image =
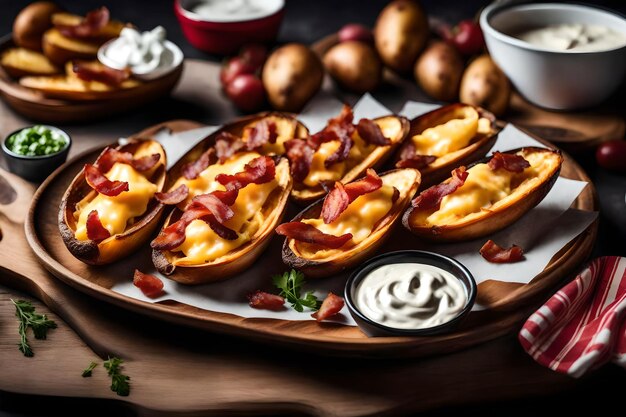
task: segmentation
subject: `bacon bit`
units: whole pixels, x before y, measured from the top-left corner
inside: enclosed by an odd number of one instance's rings
[[[392,203],[395,203],[400,197],[400,191],[394,186],[393,188]]]
[[[276,233],[302,242],[320,245],[332,249],[337,249],[343,246],[351,239],[353,235],[350,232],[340,236],[336,236],[324,233],[310,224],[295,221],[279,225],[276,229]]]
[[[238,190],[252,183],[257,184],[263,184],[271,181],[275,178],[276,170],[275,164],[273,159],[267,156],[261,156],[252,160],[246,164],[243,171],[233,175],[223,174],[218,174],[215,178],[216,181],[225,186],[227,190]]]
[[[136,171],[143,172],[152,169],[157,164],[161,157],[161,155],[157,153],[136,159],[135,160],[130,152],[122,152],[116,149],[109,147],[107,147],[97,161],[96,164],[102,172],[108,172],[116,162],[131,165]]]
[[[314,318],[319,322],[323,321],[338,314],[344,306],[344,300],[342,297],[338,296],[331,292],[330,291],[328,295],[324,300],[319,310],[311,315]]]
[[[242,149],[246,149],[246,145],[242,139],[228,132],[221,132],[216,139],[215,146],[216,154],[220,163],[224,162]]]
[[[326,159],[324,163],[326,168],[328,168],[334,164],[346,160],[353,145],[353,141],[351,137],[355,130],[355,126],[353,124],[353,112],[349,105],[344,105],[341,112],[337,117],[330,120],[324,130],[326,132],[334,134],[335,138],[334,140],[339,140],[341,143],[338,149]]]
[[[133,284],[142,291],[144,295],[150,298],[154,298],[159,296],[163,294],[163,289],[164,285],[161,279],[153,275],[149,274],[145,274],[137,269],[135,269],[133,280]]]
[[[111,181],[105,176],[104,176],[96,166],[89,164],[85,164],[84,171],[85,178],[90,187],[99,193],[111,197],[116,196],[125,191],[129,191],[129,186],[128,182],[120,181]]]
[[[290,171],[294,181],[301,183],[308,176],[313,157],[314,151],[307,143],[307,141],[300,139],[292,139],[284,143],[288,160],[290,161]]]
[[[382,131],[378,124],[369,119],[361,119],[357,125],[356,128],[359,135],[366,143],[375,145],[380,146],[386,146],[391,144],[391,140],[383,135]]]
[[[86,223],[87,235],[90,240],[97,242],[99,242],[110,237],[111,235],[108,229],[103,226],[99,218],[99,216],[96,210],[92,210],[88,215]]]
[[[348,136],[343,135],[338,138],[340,145],[334,153],[328,156],[324,162],[324,167],[328,168],[337,163],[344,161],[348,158],[350,151],[353,145],[353,140]]]
[[[189,180],[197,179],[201,172],[205,170],[210,164],[211,157],[215,152],[214,148],[210,148],[202,154],[198,159],[192,162],[185,164],[182,168],[183,177]]]
[[[400,159],[396,164],[396,168],[409,168],[422,169],[434,162],[437,158],[436,156],[428,155],[424,155],[416,154],[415,146],[411,142],[403,147],[400,153],[399,158]]]
[[[519,173],[523,172],[526,168],[530,167],[530,163],[524,158],[521,155],[513,154],[502,153],[495,151],[491,159],[488,164],[489,168],[494,171],[501,168],[511,172]]]
[[[182,184],[178,187],[168,192],[158,192],[154,195],[156,200],[161,203],[165,205],[176,205],[182,202],[189,196],[189,190],[186,184]]]
[[[344,185],[340,182],[336,182],[334,187],[325,198],[321,212],[321,216],[326,224],[331,223],[339,217],[355,199],[362,195],[370,193],[381,188],[383,184],[382,180],[373,169],[368,169],[366,175],[363,179]]]
[[[195,196],[192,200],[192,202],[189,208],[201,207],[209,211],[219,223],[223,224],[234,216],[234,211],[218,197],[220,196],[213,193],[212,193]]]
[[[237,232],[225,226],[216,220],[214,216],[210,215],[212,216],[207,216],[201,219],[205,221],[218,236],[226,240],[237,240],[238,236]]]
[[[172,250],[180,246],[186,240],[185,230],[188,224],[181,219],[161,230],[158,236],[152,241],[150,245],[153,249],[162,250]]]
[[[77,25],[56,25],[56,28],[65,36],[73,38],[84,38],[98,35],[99,31],[109,22],[110,16],[109,10],[103,6],[101,8],[88,12],[84,19]]]
[[[446,183],[439,184],[431,187],[421,192],[412,202],[413,207],[420,209],[426,210],[435,208],[438,209],[444,197],[453,193],[464,184],[469,174],[466,170],[464,166],[462,166],[452,171],[452,179]]]
[[[514,245],[511,248],[505,249],[496,244],[493,240],[488,240],[481,248],[479,252],[489,263],[514,263],[523,260],[523,250],[520,246]]]
[[[72,67],[74,72],[79,79],[86,81],[97,81],[115,87],[119,85],[130,77],[130,72],[128,69],[120,70],[115,69],[91,62],[78,61],[74,61]]]
[[[284,309],[284,305],[285,299],[281,296],[257,290],[254,294],[249,294],[247,298],[248,298],[250,307],[257,309],[262,309],[274,311],[280,311]]]
[[[250,150],[258,148],[268,143],[275,144],[278,137],[276,122],[263,118],[253,126],[247,129],[249,134],[246,144],[246,147]]]

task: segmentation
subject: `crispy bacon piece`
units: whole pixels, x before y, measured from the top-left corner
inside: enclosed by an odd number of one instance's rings
[[[348,158],[350,151],[353,145],[353,140],[348,136],[343,135],[338,137],[340,144],[336,151],[332,154],[328,156],[324,162],[324,167],[328,168],[337,163],[344,161]]]
[[[275,144],[278,137],[276,122],[264,118],[255,124],[256,125],[248,129],[248,139],[245,146],[250,150],[258,148],[268,143]]]
[[[154,298],[160,296],[163,292],[164,283],[157,277],[153,275],[149,274],[145,274],[137,269],[135,269],[133,280],[133,284],[142,291],[144,295],[150,298]]]
[[[155,199],[161,203],[167,205],[176,205],[182,202],[189,196],[189,190],[186,184],[182,184],[178,187],[168,192],[159,192],[155,193]]]
[[[464,184],[466,179],[467,179],[468,173],[463,166],[452,171],[452,179],[446,183],[439,184],[431,187],[421,192],[412,202],[413,207],[424,210],[437,208],[438,209],[444,197],[454,192]]]
[[[505,249],[496,244],[493,240],[488,240],[481,248],[479,252],[489,263],[514,263],[523,260],[523,249],[517,245],[513,245],[511,248]]]
[[[96,166],[89,164],[85,164],[84,171],[85,178],[90,187],[99,193],[111,197],[116,196],[125,191],[129,191],[129,186],[128,182],[120,181],[110,181]]]
[[[210,148],[202,154],[198,159],[192,162],[185,164],[182,168],[182,173],[184,177],[189,180],[196,179],[200,174],[203,171],[210,165],[210,161],[211,157],[215,151],[213,148]]]
[[[257,184],[263,184],[272,181],[275,177],[276,171],[276,167],[273,159],[267,156],[261,156],[252,160],[246,164],[243,171],[233,175],[223,174],[218,174],[214,179],[225,187],[228,190],[240,189],[252,183]]]
[[[495,151],[491,159],[488,163],[489,168],[494,171],[501,168],[511,172],[519,173],[523,172],[526,168],[530,167],[530,163],[524,158],[521,155],[504,153],[499,152]]]
[[[216,154],[220,163],[224,162],[231,157],[236,153],[242,150],[247,149],[246,144],[242,139],[228,132],[221,132],[216,139],[215,146]]]
[[[324,300],[319,310],[311,315],[314,318],[319,322],[323,321],[338,314],[344,306],[344,300],[342,297],[338,296],[331,292],[330,291],[328,295]]]
[[[56,28],[65,36],[73,38],[85,38],[97,35],[102,28],[109,22],[110,16],[109,10],[104,6],[100,8],[89,12],[79,24],[70,26],[71,25],[56,25]]]
[[[399,157],[400,160],[396,163],[396,168],[409,168],[422,169],[426,167],[435,161],[438,157],[431,155],[424,155],[416,154],[415,146],[411,143],[404,146],[401,151]]]
[[[116,162],[131,165],[136,171],[143,172],[151,169],[159,162],[161,155],[157,153],[139,158],[135,159],[130,152],[122,152],[116,149],[109,147],[107,147],[97,161],[96,166],[103,172],[108,172]]]
[[[159,234],[151,243],[152,248],[160,250],[172,250],[178,247],[185,241],[186,237],[185,231],[187,226],[196,219],[200,219],[206,222],[214,231],[219,236],[228,240],[235,240],[237,236],[236,232],[224,226],[216,220],[212,212],[206,208],[198,204],[192,204],[182,215],[179,220],[163,229]]]
[[[382,180],[373,169],[368,169],[366,176],[362,179],[345,185],[336,181],[334,189],[329,192],[324,201],[321,212],[321,217],[327,225],[337,219],[355,199],[362,195],[370,193],[381,188],[383,184]]]
[[[280,311],[284,309],[284,305],[285,299],[281,296],[257,290],[255,293],[249,294],[247,298],[248,298],[250,307],[257,309],[262,309],[274,311]]]
[[[115,87],[119,85],[130,77],[130,71],[126,69],[124,70],[119,70],[91,62],[77,61],[73,61],[72,66],[73,71],[79,79],[86,81],[96,81]]]
[[[353,235],[349,233],[340,236],[336,236],[324,233],[312,225],[296,221],[279,225],[276,229],[276,233],[302,242],[320,245],[332,249],[337,249],[343,246],[351,239]]]
[[[391,140],[383,135],[381,128],[376,123],[369,119],[361,119],[357,125],[356,129],[359,135],[366,143],[375,145],[380,146],[386,146],[391,144]]]
[[[88,215],[86,223],[87,235],[90,240],[97,242],[99,242],[110,237],[111,235],[108,229],[103,226],[99,218],[99,216],[96,210],[92,210]]]
[[[158,236],[150,244],[152,248],[159,250],[173,250],[182,244],[186,240],[185,230],[188,224],[181,219],[161,230]]]
[[[344,105],[341,112],[337,117],[330,120],[324,129],[324,133],[327,137],[336,136],[332,140],[339,140],[341,144],[336,151],[327,158],[324,162],[326,169],[336,163],[346,160],[353,145],[352,135],[355,131],[355,127],[353,124],[353,112],[349,105]]]
[[[190,208],[199,206],[208,210],[219,223],[223,224],[234,216],[234,211],[224,202],[219,198],[220,196],[212,193],[195,196],[193,199]]]
[[[396,163],[396,168],[407,168],[422,169],[433,163],[437,158],[437,157],[430,155],[414,155],[412,158],[402,159]]]
[[[291,174],[295,182],[303,182],[306,177],[308,176],[314,153],[314,149],[309,146],[306,140],[302,139],[291,139],[285,143],[286,153],[288,160],[289,158]]]

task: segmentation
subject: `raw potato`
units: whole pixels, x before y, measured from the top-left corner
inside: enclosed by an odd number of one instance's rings
[[[466,69],[461,81],[460,90],[460,100],[461,102],[485,108],[498,116],[502,115],[506,110],[509,104],[511,89],[509,80],[499,67],[492,60],[489,55],[482,55],[473,61]]]
[[[323,59],[324,65],[329,74],[345,89],[358,93],[362,93],[370,91],[376,88],[380,81],[382,74],[382,64],[375,51],[372,47],[362,42],[356,41],[347,41],[333,46],[326,54]]]
[[[457,97],[460,82],[464,67],[462,58],[455,48],[447,43],[442,41],[438,41],[429,45],[419,58],[416,64],[414,73],[416,81],[429,96],[437,100],[446,101],[453,101]]]
[[[414,64],[425,45],[429,32],[427,17],[419,3],[413,0],[396,0],[385,7],[378,17],[374,30],[375,43],[377,51],[385,65],[399,72],[408,72],[413,69]]]
[[[322,64],[316,54],[303,44],[291,43],[277,49],[268,58],[263,68],[262,79],[269,101],[273,108],[277,110],[294,112],[299,111],[314,94],[320,89],[323,77],[323,69]]]
[[[27,75],[50,75],[60,72],[59,68],[55,66],[41,53],[25,48],[18,47],[8,49],[3,52],[0,61],[2,67],[11,77],[18,78]]]
[[[59,12],[60,8],[54,3],[45,1],[41,1],[30,4],[22,10],[14,20],[13,29],[13,39],[16,45],[29,49],[37,51],[42,51],[42,34],[52,26],[51,17],[54,13]]]

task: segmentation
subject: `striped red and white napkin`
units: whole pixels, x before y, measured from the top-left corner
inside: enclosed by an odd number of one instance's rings
[[[526,351],[539,363],[553,370],[575,377],[579,377],[589,370],[611,361],[626,368],[626,257],[601,257],[590,262],[575,279],[560,290],[527,320],[519,334],[519,340]]]

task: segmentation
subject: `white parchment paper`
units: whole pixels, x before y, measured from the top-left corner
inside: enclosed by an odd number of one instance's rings
[[[490,237],[503,247],[517,244],[525,248],[525,260],[514,264],[490,264],[479,255],[478,251],[487,238],[457,244],[437,245],[423,245],[407,231],[399,230],[402,238],[392,239],[385,246],[385,251],[404,249],[423,249],[452,256],[465,265],[472,273],[478,283],[490,279],[508,282],[527,283],[545,268],[552,257],[569,242],[588,227],[598,214],[569,208],[587,183],[560,177],[544,200],[516,223]],[[291,320],[310,320],[310,313],[299,313],[289,308],[279,312],[252,309],[247,305],[246,295],[258,289],[273,291],[270,276],[286,271],[287,267],[281,263],[279,255],[282,239],[275,237],[267,250],[260,258],[252,269],[234,279],[216,283],[197,286],[181,285],[162,276],[165,286],[165,295],[156,299],[148,299],[129,281],[114,286],[113,290],[133,298],[151,302],[173,300],[205,309],[248,317],[277,318]],[[164,130],[156,136],[165,148],[170,166],[195,144],[217,129],[214,125],[172,135]],[[331,95],[320,94],[312,100],[299,117],[313,133],[322,129],[329,118],[336,116],[341,109],[342,103]],[[501,133],[492,150],[504,151],[524,146],[544,146],[512,125],[508,125]],[[113,272],[126,275],[135,268],[159,276],[150,260],[149,249],[111,266]],[[309,282],[307,290],[313,290],[321,299],[330,291],[342,295],[347,274]],[[363,117],[372,118],[391,113],[370,95],[366,93],[354,107],[356,121]],[[407,102],[400,113],[412,119],[439,106],[427,103]],[[336,320],[351,325],[356,325],[345,308]]]

